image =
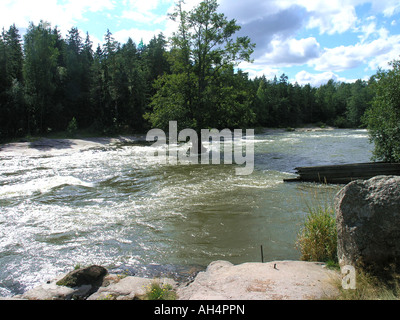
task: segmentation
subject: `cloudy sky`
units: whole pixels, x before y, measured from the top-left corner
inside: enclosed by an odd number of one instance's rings
[[[357,79],[368,79],[379,67],[388,68],[387,62],[400,57],[400,0],[218,0],[220,5],[219,10],[224,13],[231,19],[235,18],[242,28],[238,35],[248,35],[256,45],[253,64],[243,64],[239,66],[253,76],[265,74],[267,78],[279,77],[282,73],[288,75],[290,81],[305,84],[321,85],[332,78],[337,81],[353,81]],[[165,17],[174,7],[174,0],[148,0],[144,1],[132,0],[39,0],[35,1],[21,0],[0,0],[0,26],[7,29],[14,22],[23,34],[31,20],[36,24],[41,20],[49,21],[54,26],[58,26],[65,35],[72,26],[77,26],[83,35],[88,31],[96,46],[101,43],[105,32],[108,28],[122,44],[130,37],[138,43],[142,39],[146,43],[155,35],[161,32],[168,36],[173,30],[173,24]],[[186,4],[188,8],[199,3],[199,0],[187,0]]]

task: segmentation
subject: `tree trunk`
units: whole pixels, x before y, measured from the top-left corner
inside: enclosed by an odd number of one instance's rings
[[[208,149],[204,147],[202,143],[201,134],[201,130],[197,130],[197,134],[198,138],[197,147],[196,145],[192,146],[196,149],[197,149],[197,154],[199,155],[205,153],[207,150]]]

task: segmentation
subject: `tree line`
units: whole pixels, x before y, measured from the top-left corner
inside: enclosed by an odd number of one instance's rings
[[[362,117],[373,96],[373,92],[371,84],[374,80],[367,81],[359,80],[353,83],[336,82],[330,79],[326,84],[319,87],[314,87],[309,84],[302,86],[288,82],[288,77],[283,73],[278,81],[276,77],[272,80],[268,80],[264,77],[254,79],[252,83],[257,87],[255,108],[258,124],[262,126],[299,126],[303,124],[319,123],[334,126],[341,128],[357,128],[362,126]]]
[[[236,68],[241,61],[250,61],[255,46],[248,37],[232,37],[240,28],[234,19],[230,20],[217,11],[218,3],[214,0],[206,0],[189,12],[183,10],[180,1],[171,17],[177,24],[177,30],[168,41],[161,32],[147,43],[136,44],[131,38],[124,44],[118,43],[108,29],[105,35],[103,45],[99,45],[94,52],[89,33],[83,39],[77,28],[73,27],[64,38],[59,29],[43,21],[36,25],[31,22],[23,39],[15,25],[2,32],[0,38],[0,140],[31,135],[43,135],[53,132],[86,129],[98,134],[141,133],[155,127],[166,129],[169,120],[176,120],[181,127],[199,129],[204,128],[295,127],[305,124],[316,123],[345,127],[360,127],[366,109],[374,97],[375,76],[368,81],[359,80],[353,83],[336,82],[331,79],[327,84],[317,87],[289,83],[286,74],[268,80],[264,76],[250,79],[246,73]]]
[[[155,93],[151,83],[160,75],[170,70],[165,54],[166,41],[162,35],[153,38],[148,45],[136,45],[130,38],[123,46],[113,38],[111,32],[107,31],[104,44],[93,51],[89,33],[84,40],[76,28],[72,28],[64,39],[58,29],[45,22],[40,22],[39,25],[30,24],[22,42],[18,30],[13,24],[8,31],[3,31],[0,38],[0,137],[17,137],[28,135],[40,135],[65,130],[73,124],[80,128],[91,128],[98,133],[109,134],[127,129],[139,132],[146,128],[143,115],[147,110],[150,98]]]

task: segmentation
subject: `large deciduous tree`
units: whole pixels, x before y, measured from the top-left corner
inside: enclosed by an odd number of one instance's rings
[[[255,117],[249,105],[250,100],[243,84],[243,74],[234,73],[234,68],[242,61],[249,62],[254,46],[248,37],[241,37],[233,38],[234,34],[240,29],[235,20],[228,20],[225,15],[217,11],[218,5],[216,0],[204,0],[196,7],[190,11],[184,11],[183,6],[184,2],[180,0],[177,4],[175,12],[169,17],[177,23],[177,28],[170,40],[171,50],[170,54],[171,74],[165,74],[156,81],[155,86],[157,91],[152,99],[151,106],[154,110],[146,115],[153,126],[167,130],[169,121],[176,120],[180,128],[189,127],[194,129],[199,133],[201,129],[213,127],[220,129],[226,127],[245,126]]]

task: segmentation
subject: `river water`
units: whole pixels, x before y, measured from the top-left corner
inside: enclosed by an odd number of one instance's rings
[[[8,155],[0,152],[0,296],[8,296],[20,293],[63,272],[69,271],[76,265],[98,264],[110,268],[125,268],[131,270],[142,270],[150,266],[178,269],[193,266],[206,266],[213,260],[227,260],[235,264],[261,260],[260,246],[263,245],[264,261],[291,259],[299,259],[300,255],[295,246],[296,238],[307,211],[306,207],[315,200],[330,203],[341,186],[306,183],[284,183],[283,179],[293,177],[294,168],[298,166],[368,162],[373,148],[365,130],[335,130],[318,131],[269,131],[255,136],[255,170],[250,176],[236,176],[235,165],[162,165],[145,156],[152,146],[141,143],[112,146],[72,152],[66,148],[55,153]]]

